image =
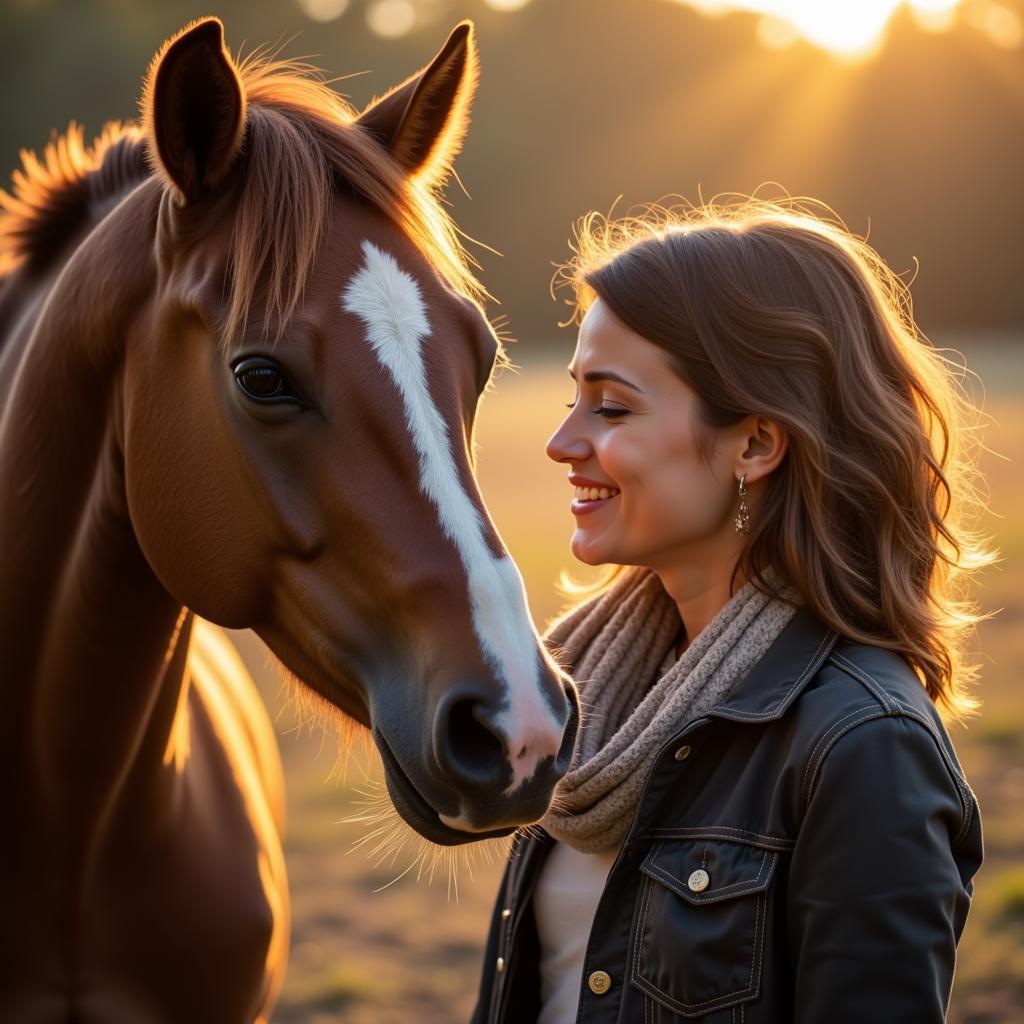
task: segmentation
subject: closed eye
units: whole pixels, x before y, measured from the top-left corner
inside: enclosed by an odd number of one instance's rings
[[[624,417],[630,414],[628,410],[614,407],[602,406],[592,411],[593,413],[607,419],[615,419]],[[566,403],[566,408],[571,409],[575,408],[576,402]]]

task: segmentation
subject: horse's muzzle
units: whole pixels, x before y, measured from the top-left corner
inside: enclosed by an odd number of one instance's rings
[[[408,771],[379,728],[373,733],[384,763],[388,789],[395,807],[410,826],[426,838],[441,845],[456,845],[511,833],[516,827],[538,821],[548,809],[556,784],[570,766],[579,724],[578,698],[571,684],[564,684],[566,723],[553,738],[542,730],[519,730],[511,736],[499,716],[483,701],[475,699],[468,687],[453,687],[437,707],[430,736],[432,750],[419,757],[406,748]]]

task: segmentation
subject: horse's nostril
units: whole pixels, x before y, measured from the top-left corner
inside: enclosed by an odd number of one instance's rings
[[[437,716],[434,722],[434,750],[439,768],[450,776],[459,789],[474,788],[489,790],[509,784],[506,776],[510,771],[505,737],[494,721],[494,710],[482,699],[473,686],[464,686],[455,691],[447,693],[437,709]]]
[[[475,698],[462,698],[451,703],[439,724],[441,728],[437,737],[437,753],[442,766],[463,784],[492,785],[500,781],[500,777],[507,769],[505,744],[490,722],[486,705]]]

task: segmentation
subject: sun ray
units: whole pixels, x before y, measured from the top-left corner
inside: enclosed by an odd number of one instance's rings
[[[779,180],[798,190],[802,187],[793,172],[798,168],[802,178],[809,182],[817,180],[846,156],[844,137],[845,116],[856,96],[855,82],[851,69],[843,65],[815,61],[813,65],[802,69],[802,75],[774,106],[771,117],[763,119],[757,129],[749,136],[741,158],[738,153],[737,169],[747,166],[758,175],[758,182],[751,184],[752,188],[765,179]]]
[[[784,46],[801,39],[841,60],[863,61],[877,54],[882,47],[892,18],[901,9],[908,9],[921,31],[938,32],[951,31],[963,23],[985,36],[992,45],[1013,49],[1024,44],[1024,23],[1018,11],[996,0],[845,0],[691,0],[671,0],[709,16],[720,17],[737,11],[762,15],[758,35],[767,46]]]

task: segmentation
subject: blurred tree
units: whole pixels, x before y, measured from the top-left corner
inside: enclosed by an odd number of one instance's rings
[[[896,14],[883,50],[869,63],[847,64],[805,43],[775,50],[760,43],[752,14],[710,19],[689,7],[660,0],[536,0],[517,11],[499,11],[480,0],[413,0],[419,18],[402,38],[383,39],[367,26],[367,0],[332,1],[335,21],[314,21],[305,11],[328,13],[324,0],[223,0],[215,5],[234,49],[280,43],[288,56],[309,56],[332,75],[354,75],[336,86],[360,106],[409,67],[430,56],[455,18],[472,16],[478,23],[483,71],[474,124],[457,169],[473,199],[449,189],[458,220],[468,234],[500,250],[504,259],[477,249],[488,288],[501,300],[513,334],[526,344],[550,339],[564,311],[547,297],[552,261],[564,258],[571,223],[590,208],[606,210],[623,194],[618,210],[675,192],[692,199],[722,191],[750,192],[766,181],[827,201],[855,231],[866,232],[895,269],[911,273],[921,260],[914,292],[921,324],[940,338],[954,332],[1019,332],[1024,325],[1020,225],[1024,223],[1024,194],[1018,185],[1024,161],[1024,67],[1020,49],[1001,49],[967,26],[943,33],[924,33],[908,14]],[[108,117],[134,117],[141,74],[161,41],[191,18],[209,12],[209,4],[115,0],[8,0],[0,9],[0,92],[4,97],[0,157],[4,182],[21,146],[38,148],[73,117],[94,133]]]

